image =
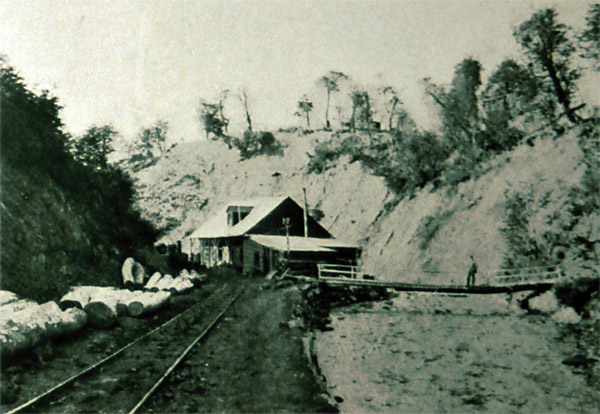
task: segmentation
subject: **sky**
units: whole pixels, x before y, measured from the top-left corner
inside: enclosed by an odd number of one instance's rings
[[[326,98],[325,89],[316,82],[330,70],[341,71],[351,78],[340,92],[333,96],[330,117],[335,125],[337,117],[334,107],[347,105],[349,87],[367,88],[374,93],[378,87],[390,85],[400,91],[407,110],[421,127],[428,128],[437,123],[433,105],[424,97],[422,79],[428,77],[438,84],[450,83],[455,65],[468,56],[482,62],[486,78],[504,58],[522,56],[512,34],[514,29],[540,8],[554,6],[562,22],[579,29],[583,26],[589,1],[499,1],[495,0],[463,1],[350,1],[344,0],[310,1],[290,0],[198,1],[150,0],[90,1],[0,0],[0,51],[34,90],[47,89],[58,98],[63,108],[61,115],[69,133],[79,134],[92,125],[112,124],[127,138],[160,119],[170,123],[169,137],[173,141],[202,139],[197,110],[201,99],[214,101],[222,89],[231,90],[225,107],[233,132],[244,129],[245,121],[237,95],[241,88],[247,88],[255,130],[301,125],[302,120],[294,116],[299,98],[305,94],[314,102],[312,117],[313,128],[323,126]]]

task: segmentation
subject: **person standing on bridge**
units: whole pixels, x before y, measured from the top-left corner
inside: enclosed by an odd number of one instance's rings
[[[470,254],[471,264],[471,266],[468,272],[466,287],[470,287],[475,285],[476,273],[477,275],[478,268],[476,263],[472,254]]]

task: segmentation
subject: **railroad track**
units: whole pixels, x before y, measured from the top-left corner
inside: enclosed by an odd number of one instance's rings
[[[5,414],[15,414],[21,412],[88,412],[92,411],[136,413],[152,396],[161,391],[160,386],[176,369],[194,347],[219,323],[221,318],[245,290],[242,286],[236,293],[233,286],[226,286],[200,302],[196,304],[102,359],[26,402],[10,410]],[[152,354],[151,359],[140,356]],[[102,407],[94,411],[93,406]]]

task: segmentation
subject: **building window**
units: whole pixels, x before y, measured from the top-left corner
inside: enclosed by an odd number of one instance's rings
[[[227,210],[227,218],[228,226],[232,227],[236,225],[246,217],[252,211],[252,207],[230,206]]]

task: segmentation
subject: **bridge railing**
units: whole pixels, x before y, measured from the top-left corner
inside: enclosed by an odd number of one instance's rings
[[[325,277],[334,277],[355,279],[364,277],[361,266],[348,265],[332,264],[317,264],[318,274],[318,278]]]
[[[528,268],[509,270],[502,270],[494,272],[490,272],[490,276],[487,280],[494,281],[496,285],[505,285],[528,284],[544,282],[548,283],[557,281],[563,277],[563,273],[559,267],[533,267]]]
[[[540,283],[553,283],[563,278],[566,270],[577,265],[572,257],[558,264],[547,266],[538,266],[509,269],[500,269],[488,271],[477,276],[477,279],[483,278],[484,283],[494,286],[519,285],[524,285]],[[361,266],[334,264],[325,264],[319,263],[317,266],[319,278],[328,277],[354,279],[374,279],[374,277],[364,272]],[[455,283],[461,284],[463,275],[459,274],[447,273],[446,276],[451,276]]]

